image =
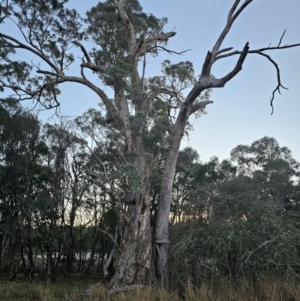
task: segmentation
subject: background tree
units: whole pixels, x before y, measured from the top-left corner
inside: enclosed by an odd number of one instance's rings
[[[234,284],[241,282],[245,283],[248,287],[263,279],[274,279],[298,281],[299,249],[299,228],[295,220],[298,215],[298,183],[299,177],[295,176],[299,164],[293,158],[290,151],[287,147],[281,147],[274,138],[264,137],[247,146],[238,146],[231,151],[232,156],[238,163],[237,168],[240,172],[229,177],[211,177],[206,173],[208,179],[207,184],[194,185],[189,188],[189,196],[186,200],[184,212],[188,218],[183,218],[183,223],[172,225],[172,247],[171,251],[172,261],[170,276],[173,285],[177,286],[190,280],[198,286],[203,282],[211,281],[217,285],[226,282]],[[245,159],[261,163],[260,169],[249,173],[250,162],[245,166]],[[270,161],[277,162],[281,156],[280,164],[273,166],[270,173]],[[287,176],[286,170],[294,171]],[[196,172],[193,179],[197,179]],[[280,173],[280,180],[276,182]],[[288,194],[288,201],[284,201]],[[242,172],[246,169],[246,174]]]
[[[264,194],[272,196],[280,209],[291,202],[294,198],[296,188],[296,184],[299,178],[300,167],[298,162],[292,157],[291,152],[287,147],[280,147],[278,143],[274,138],[267,136],[253,142],[250,146],[244,145],[239,145],[232,150],[231,155],[232,160],[238,163],[238,172],[241,174],[256,178],[264,184]]]
[[[34,274],[33,245],[34,238],[32,218],[33,219],[35,201],[38,194],[42,187],[43,171],[42,163],[47,153],[47,147],[41,139],[40,130],[40,124],[35,115],[27,113],[17,104],[15,99],[7,99],[1,101],[1,159],[0,188],[2,208],[2,224],[6,224],[9,234],[9,248],[8,253],[10,257],[11,277],[15,277],[19,267],[13,271],[15,260],[15,255],[20,258],[25,272],[26,277],[33,278]]]

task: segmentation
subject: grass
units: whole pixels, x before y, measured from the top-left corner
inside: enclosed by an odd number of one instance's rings
[[[45,280],[35,280],[34,282],[24,281],[21,277],[14,281],[10,281],[5,277],[0,277],[0,301],[71,301],[73,297],[80,294],[80,292],[84,291],[91,286],[92,283],[96,283],[98,281],[97,278],[90,278],[79,276],[74,275],[67,279],[63,278],[59,279],[49,286],[47,286]],[[80,301],[83,301],[81,297]]]
[[[173,301],[179,301],[183,300],[192,301],[267,301],[300,301],[300,285],[274,281],[270,282],[261,282],[257,284],[250,291],[245,285],[235,288],[226,285],[220,286],[218,288],[208,285],[203,285],[197,289],[188,286],[185,292],[180,293],[167,291],[159,288],[154,288],[148,287],[142,290],[133,291],[116,295],[109,295],[104,285],[92,286],[92,282],[96,284],[97,280],[83,277],[78,277],[72,276],[72,278],[59,280],[48,287],[44,281],[36,281],[31,283],[17,279],[14,283],[0,277],[0,301],[100,301],[164,301],[168,300]],[[80,293],[91,287],[91,295],[88,297],[83,297]]]

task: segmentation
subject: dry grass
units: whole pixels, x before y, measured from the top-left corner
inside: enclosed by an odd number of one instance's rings
[[[183,300],[192,301],[269,301],[300,301],[300,286],[287,283],[277,282],[273,281],[272,283],[266,282],[261,282],[251,289],[249,290],[248,286],[242,285],[237,288],[233,288],[227,285],[224,285],[217,288],[209,285],[203,285],[198,289],[192,288],[192,286],[188,286],[185,292],[180,294],[177,292],[168,292],[159,288],[148,288],[141,290],[121,294],[113,296],[109,296],[103,287],[94,288],[90,297],[85,300],[92,301],[100,300],[107,301],[153,301],[164,301],[168,300],[173,301],[179,301]],[[77,301],[78,299],[73,299]]]
[[[77,279],[77,281],[58,282],[50,286],[46,286],[44,282],[36,283],[30,283],[22,281],[10,282],[0,280],[0,300],[3,301],[93,301],[164,301],[168,300],[173,301],[179,301],[183,300],[192,301],[267,301],[300,301],[300,285],[276,281],[268,282],[261,282],[257,284],[250,289],[246,285],[242,285],[237,288],[233,288],[226,285],[221,285],[217,287],[203,284],[200,288],[194,288],[189,284],[185,292],[171,292],[158,288],[148,288],[115,295],[109,295],[104,285],[95,286],[91,288],[91,295],[87,298],[79,294],[91,286],[84,280]]]

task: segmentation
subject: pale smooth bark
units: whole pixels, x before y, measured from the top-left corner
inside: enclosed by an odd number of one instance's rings
[[[160,190],[160,196],[155,231],[155,262],[156,274],[160,282],[161,286],[167,286],[167,269],[169,242],[169,218],[174,178],[175,174],[175,169],[179,153],[180,145],[189,116],[212,102],[213,101],[205,101],[194,104],[198,96],[207,89],[224,87],[226,83],[232,79],[236,74],[242,70],[242,66],[249,49],[247,42],[234,68],[228,74],[221,78],[217,79],[211,76],[211,69],[216,60],[217,55],[220,53],[220,48],[235,19],[241,12],[252,0],[246,0],[242,6],[235,12],[240,1],[236,0],[228,16],[227,23],[212,50],[208,52],[202,68],[200,77],[186,98],[180,109],[175,125],[175,130],[165,163],[163,173]]]

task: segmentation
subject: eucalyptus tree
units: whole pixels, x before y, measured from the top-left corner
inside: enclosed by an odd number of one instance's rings
[[[290,149],[287,147],[281,147],[274,137],[264,137],[255,141],[250,145],[239,145],[231,151],[231,159],[237,163],[238,173],[251,177],[262,183],[261,184],[261,188],[264,194],[272,196],[276,205],[282,209],[285,206],[289,205],[290,202],[294,202],[297,194],[297,184],[299,183],[300,169],[300,163],[293,158]]]
[[[203,211],[199,212],[198,208],[202,207],[202,210],[207,210],[206,206],[203,207],[206,201],[205,200],[212,194],[217,183],[234,178],[236,174],[236,169],[229,160],[224,160],[221,163],[217,157],[211,157],[210,161],[204,163],[200,161],[197,151],[189,147],[187,147],[179,152],[175,173],[173,191],[173,200],[171,208],[172,214],[171,222],[178,221],[182,219],[186,219],[193,218],[205,215]]]
[[[217,183],[214,194],[207,192],[210,212],[198,210],[203,218],[192,219],[188,222],[172,225],[171,235],[173,243],[171,249],[172,264],[170,268],[170,276],[175,287],[179,287],[191,280],[196,285],[207,282],[218,284],[223,282],[251,284],[263,279],[277,278],[298,281],[298,272],[299,258],[298,249],[299,241],[298,212],[285,212],[279,215],[271,195],[261,195],[261,184],[255,179],[239,174],[236,178]],[[201,198],[197,205],[201,210]]]
[[[168,233],[171,196],[176,163],[181,141],[191,115],[196,114],[212,102],[208,98],[210,89],[223,87],[239,73],[248,54],[256,53],[266,58],[276,67],[278,83],[272,95],[271,104],[276,92],[282,88],[278,66],[266,52],[299,46],[300,44],[281,46],[281,40],[276,47],[268,47],[251,50],[248,41],[240,51],[222,47],[223,42],[235,21],[253,0],[234,0],[223,28],[213,47],[207,54],[199,77],[195,77],[192,62],[184,62],[173,64],[169,61],[165,61],[162,66],[162,75],[146,79],[147,56],[157,56],[161,49],[173,53],[166,48],[167,41],[175,36],[176,32],[164,32],[165,18],[160,19],[145,13],[137,0],[113,0],[101,2],[88,11],[86,19],[82,20],[76,11],[65,8],[66,0],[2,0],[1,5],[1,21],[16,25],[20,32],[19,36],[4,32],[0,32],[1,46],[1,89],[11,89],[19,98],[36,100],[46,108],[53,108],[59,106],[59,85],[68,82],[78,83],[87,87],[97,94],[106,112],[106,120],[122,135],[126,152],[132,158],[128,163],[134,180],[128,185],[128,193],[131,197],[127,198],[125,219],[126,223],[118,266],[109,288],[114,288],[130,284],[147,282],[152,260],[153,244],[155,249],[156,274],[162,285],[167,284]],[[150,151],[161,144],[153,139],[153,130],[162,120],[160,137],[168,139],[160,189],[154,245],[151,241],[150,214],[150,179],[153,157]],[[217,61],[234,55],[238,56],[236,65],[221,78],[215,78],[211,73],[212,67]],[[113,99],[109,98],[104,89],[93,81],[87,71],[91,71],[97,74],[103,85],[112,88],[114,95]],[[18,61],[11,59],[14,53],[20,49],[31,54],[27,61]],[[82,52],[82,60],[78,63],[71,49],[74,45]],[[88,51],[82,41],[85,38],[90,38],[96,46]],[[80,70],[80,75],[71,74],[67,67],[76,63]],[[86,30],[82,30],[83,21],[87,26]],[[37,60],[32,64],[32,54]],[[184,93],[190,87],[190,93]]]
[[[0,139],[1,143],[0,158],[0,197],[2,205],[2,218],[5,218],[8,231],[9,242],[7,248],[9,251],[10,261],[12,265],[14,255],[14,249],[19,250],[18,258],[20,258],[25,272],[26,277],[33,278],[34,274],[33,241],[34,236],[33,223],[34,208],[37,195],[42,188],[43,180],[43,168],[42,164],[44,159],[47,154],[47,148],[45,144],[41,139],[41,133],[40,124],[36,116],[27,112],[13,99],[5,99],[0,106]],[[24,260],[26,256],[28,260]]]
[[[86,174],[94,179],[93,192],[95,196],[86,202],[89,206],[85,207],[94,215],[93,240],[91,251],[91,257],[84,273],[89,273],[93,261],[97,245],[96,237],[100,241],[103,271],[105,277],[107,277],[113,265],[116,250],[120,236],[123,233],[122,228],[124,212],[126,209],[126,202],[124,205],[124,201],[128,196],[128,185],[134,181],[133,178],[135,174],[130,158],[126,152],[124,142],[119,132],[113,127],[108,124],[105,117],[103,117],[100,110],[90,109],[82,115],[76,118],[74,123],[78,130],[77,135],[86,138],[85,148],[89,158],[84,167]]]
[[[287,147],[281,147],[274,138],[264,137],[248,145],[239,145],[232,150],[231,155],[233,161],[226,160],[220,163],[214,156],[208,163],[190,168],[191,174],[189,193],[186,203],[183,209],[191,222],[172,225],[172,232],[173,246],[171,252],[173,262],[170,273],[173,285],[180,285],[190,279],[195,283],[199,284],[204,281],[212,280],[218,282],[227,280],[233,283],[243,280],[246,285],[263,278],[278,277],[297,280],[299,276],[297,270],[299,262],[298,248],[299,240],[299,162],[293,159],[291,152]],[[182,152],[177,162],[180,163]],[[184,235],[188,231],[190,235]]]
[[[84,199],[88,193],[93,181],[92,177],[87,176],[82,168],[87,161],[87,157],[84,146],[85,142],[74,135],[70,127],[70,122],[61,121],[60,124],[45,124],[44,127],[43,139],[47,146],[49,151],[44,161],[44,166],[48,176],[43,186],[43,190],[39,193],[36,204],[36,217],[37,229],[43,238],[42,242],[47,254],[47,274],[49,282],[54,277],[60,264],[62,258],[65,272],[69,273],[73,272],[73,263],[75,242],[74,231],[77,211],[83,206]],[[57,257],[52,255],[57,253]]]

